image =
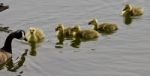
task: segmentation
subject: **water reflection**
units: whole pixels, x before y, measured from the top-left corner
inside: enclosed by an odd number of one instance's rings
[[[124,16],[124,22],[127,26],[128,25],[132,23],[132,17],[130,16]]]
[[[36,44],[37,43],[34,42],[30,43],[31,50],[30,48],[31,51],[30,52],[31,57],[32,56],[36,56],[37,55],[36,48]]]
[[[118,31],[108,32],[106,32],[98,31],[100,34],[105,36],[106,35],[111,35],[115,33],[116,32]]]
[[[10,28],[6,26],[0,26],[0,31],[9,33],[9,32],[13,31],[9,29]],[[2,25],[1,23],[0,25]]]
[[[4,3],[0,3],[0,12],[1,12],[9,8],[9,6],[7,5],[2,4]]]
[[[75,48],[79,48],[81,43],[81,39],[80,38],[76,38],[76,39],[71,41],[71,46]]]
[[[56,42],[55,48],[63,48],[64,37],[56,37],[58,38],[58,42]]]
[[[26,59],[25,57],[26,57],[28,50],[25,50],[25,52],[21,54],[20,58],[17,58],[17,63],[15,60],[15,63],[14,63],[12,58],[8,59],[5,63],[1,64],[0,65],[0,70],[4,69],[5,67],[8,71],[15,72],[22,66],[23,66],[24,63]]]

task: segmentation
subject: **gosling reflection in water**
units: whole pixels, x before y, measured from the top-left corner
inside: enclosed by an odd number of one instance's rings
[[[71,41],[71,46],[75,48],[79,48],[81,43],[81,39],[79,38],[75,38],[75,40]]]
[[[128,15],[129,16],[124,16],[124,20],[123,18],[125,24],[128,25],[132,23],[132,17]]]
[[[64,37],[60,37],[59,36],[58,41],[55,46],[55,48],[63,48]]]
[[[4,69],[5,67],[8,71],[15,72],[22,66],[23,66],[24,63],[26,58],[25,58],[27,54],[28,50],[25,50],[25,52],[21,54],[21,58],[20,56],[19,61],[17,57],[18,62],[17,60],[17,62],[14,63],[12,58],[8,59],[5,63],[1,64],[0,65],[0,70]]]
[[[36,56],[37,55],[36,48],[36,43],[32,42],[34,43],[30,43],[31,50],[30,53],[31,56]]]

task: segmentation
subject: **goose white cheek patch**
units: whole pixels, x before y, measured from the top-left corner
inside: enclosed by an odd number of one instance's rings
[[[24,39],[25,38],[25,34],[26,33],[22,32],[22,36],[21,39]]]

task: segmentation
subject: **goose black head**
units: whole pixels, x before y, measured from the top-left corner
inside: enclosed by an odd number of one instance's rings
[[[13,32],[15,36],[15,38],[20,39],[24,39],[25,37],[25,31],[23,30],[18,30],[14,32]]]

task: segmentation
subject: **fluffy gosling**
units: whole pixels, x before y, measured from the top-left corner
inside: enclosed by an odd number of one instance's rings
[[[113,23],[103,23],[99,24],[97,19],[91,19],[93,20],[89,21],[89,23],[87,24],[95,26],[91,29],[93,29],[100,32],[109,33],[116,32],[114,31],[118,30],[117,24]]]
[[[74,37],[77,38],[85,40],[89,40],[98,38],[100,34],[96,31],[91,29],[83,29],[82,31],[79,25],[77,25],[72,28],[73,34]]]
[[[28,41],[30,43],[35,43],[43,41],[44,37],[45,39],[45,34],[44,33],[41,29],[33,27],[31,27],[30,26],[29,31],[28,30],[25,36],[27,42]]]
[[[140,7],[131,5],[132,4],[126,4],[122,11],[121,15],[126,16],[138,16],[143,15],[144,10]]]
[[[63,24],[58,24],[56,28],[55,27],[56,34],[59,40],[59,38],[61,38],[72,39],[72,33],[71,29],[73,29],[71,27],[65,28]]]

